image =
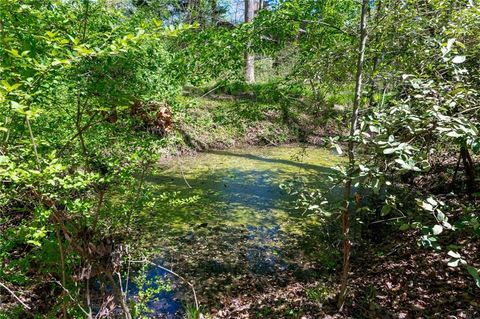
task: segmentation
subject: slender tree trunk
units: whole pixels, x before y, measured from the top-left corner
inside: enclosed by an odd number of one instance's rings
[[[60,256],[61,273],[62,277],[61,279],[62,281],[62,309],[63,317],[64,319],[68,318],[65,298],[66,296],[66,278],[65,259],[64,252],[61,239],[60,232],[58,228],[56,228],[56,232],[57,242],[59,246]]]
[[[460,151],[460,156],[461,156],[465,172],[467,184],[467,191],[469,195],[471,195],[476,191],[475,174],[475,168],[473,160],[470,155],[468,148],[464,145],[462,145]]]
[[[341,284],[338,302],[339,312],[343,309],[345,301],[347,289],[349,268],[351,249],[351,245],[349,237],[350,225],[350,211],[352,184],[352,173],[355,167],[354,142],[354,138],[357,129],[359,109],[362,93],[363,75],[363,71],[365,56],[365,51],[367,35],[367,16],[369,0],[362,0],[362,6],[360,28],[360,33],[358,57],[357,63],[356,82],[354,100],[351,118],[349,139],[348,144],[348,155],[349,159],[348,166],[348,176],[344,188],[344,206],[342,212],[342,224],[343,246],[343,267],[341,277]]]
[[[117,284],[113,277],[111,273],[107,272],[106,275],[110,282],[112,286],[112,289],[114,293],[115,297],[119,303],[121,308],[122,308],[123,314],[125,319],[132,319],[132,317],[129,309],[125,301],[124,296],[121,290]]]
[[[248,83],[255,83],[254,60],[254,54],[251,50],[251,43],[248,41],[247,46],[245,53],[245,81]],[[245,22],[248,23],[252,21],[254,16],[255,8],[255,0],[245,0]]]
[[[368,95],[368,102],[369,106],[372,106],[374,102],[374,97],[377,90],[377,86],[375,82],[375,76],[380,60],[380,52],[377,51],[374,56],[372,70],[371,75],[369,80],[370,84],[370,87]],[[382,7],[382,0],[379,0],[375,2],[376,7],[374,19],[373,23],[378,24],[381,17]],[[373,40],[377,45],[381,38],[379,30],[377,31]]]

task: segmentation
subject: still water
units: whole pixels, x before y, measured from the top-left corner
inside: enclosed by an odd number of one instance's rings
[[[319,248],[311,245],[323,220],[316,215],[304,213],[295,208],[295,199],[279,186],[292,178],[307,186],[326,190],[330,184],[328,177],[333,173],[331,168],[342,163],[342,158],[325,149],[294,146],[260,147],[223,151],[209,151],[190,157],[175,158],[167,163],[162,164],[157,172],[147,178],[147,185],[157,199],[151,209],[144,230],[146,234],[145,245],[156,263],[167,266],[180,273],[193,283],[198,291],[200,301],[221,303],[222,298],[236,295],[243,287],[241,281],[268,278],[283,280],[278,274],[283,274],[312,259]],[[192,302],[190,290],[177,279],[157,267],[153,266],[146,269],[146,277],[151,283],[138,287],[134,285],[130,288],[133,298],[140,290],[155,286],[157,281],[167,281],[173,288],[158,294],[149,304],[155,318],[181,318],[184,306]]]

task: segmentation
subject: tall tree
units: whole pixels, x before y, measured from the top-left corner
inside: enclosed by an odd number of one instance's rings
[[[247,44],[247,48],[245,52],[245,81],[248,83],[254,83],[255,81],[254,57],[254,54],[251,49],[251,44],[249,41]],[[253,20],[255,11],[255,0],[245,0],[245,23],[249,23]]]
[[[338,309],[342,310],[346,297],[351,249],[351,245],[349,237],[350,223],[350,217],[353,173],[355,166],[355,156],[354,151],[355,145],[354,140],[357,129],[363,82],[363,72],[365,57],[365,51],[367,36],[367,17],[369,0],[362,0],[362,6],[360,24],[360,33],[358,54],[356,76],[356,82],[352,113],[350,121],[350,130],[348,142],[348,165],[347,176],[344,187],[344,206],[342,212],[343,255],[343,267],[341,277],[341,284],[338,302]]]

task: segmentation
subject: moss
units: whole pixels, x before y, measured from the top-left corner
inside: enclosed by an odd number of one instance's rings
[[[279,226],[283,232],[301,234],[306,229],[318,225],[319,219],[315,216],[299,216],[292,206],[290,198],[278,187],[285,179],[301,175],[310,182],[322,186],[327,184],[327,175],[331,173],[330,167],[339,163],[343,159],[324,149],[309,148],[305,151],[297,146],[282,146],[280,147],[260,147],[223,151],[208,151],[193,157],[181,158],[159,168],[157,172],[148,178],[149,185],[156,193],[160,199],[158,206],[151,214],[153,225],[167,225],[169,231],[181,233],[189,231],[197,225],[204,223],[211,225],[223,225],[235,228],[241,228],[247,225],[268,227]]]

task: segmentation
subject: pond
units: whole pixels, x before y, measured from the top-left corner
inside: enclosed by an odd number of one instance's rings
[[[209,309],[219,309],[246,293],[253,298],[258,293],[276,285],[286,285],[291,281],[307,280],[326,268],[335,266],[329,256],[325,257],[325,229],[320,232],[321,218],[295,209],[295,199],[279,187],[288,179],[302,180],[305,185],[325,190],[330,184],[328,177],[333,172],[331,167],[342,163],[342,158],[325,149],[294,146],[274,147],[260,147],[221,151],[207,151],[195,156],[175,159],[161,166],[156,173],[147,178],[148,185],[160,199],[152,209],[144,229],[146,235],[145,244],[155,257],[155,263],[171,268],[192,282],[197,290],[199,301]],[[164,278],[172,283],[172,290],[157,295],[158,300],[150,303],[155,318],[181,318],[184,305],[193,302],[188,286],[157,267],[151,266],[146,271],[147,279]],[[138,289],[132,287],[134,294]]]

